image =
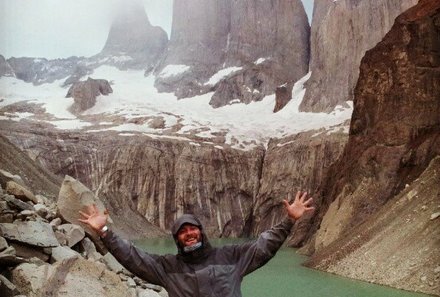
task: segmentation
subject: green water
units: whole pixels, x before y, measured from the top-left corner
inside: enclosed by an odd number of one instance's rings
[[[282,248],[270,262],[261,268],[245,277],[242,286],[242,292],[244,297],[291,297],[299,296],[304,297],[403,297],[430,296],[425,294],[415,293],[394,289],[387,287],[354,280],[318,271],[301,266],[301,263],[305,261],[306,257],[296,254],[294,249],[288,248]],[[158,254],[176,253],[176,248],[172,240],[160,239],[147,239],[135,241],[135,244],[147,251]],[[241,242],[244,240],[234,239],[218,239],[210,241],[213,246],[220,246],[224,244]]]

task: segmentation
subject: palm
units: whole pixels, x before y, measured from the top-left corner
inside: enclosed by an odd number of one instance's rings
[[[309,211],[313,211],[315,208],[311,206],[313,201],[312,197],[307,199],[307,194],[306,192],[302,193],[298,191],[295,198],[294,202],[290,204],[287,200],[283,201],[286,209],[289,216],[290,217],[296,220],[297,220],[302,217],[305,212]]]
[[[108,217],[108,213],[109,212],[105,211],[101,214],[94,203],[93,205],[89,205],[86,212],[84,212],[80,211],[80,214],[83,218],[78,220],[88,225],[93,229],[97,231],[100,230],[106,225]]]

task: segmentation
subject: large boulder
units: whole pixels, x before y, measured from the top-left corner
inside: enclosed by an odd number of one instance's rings
[[[74,83],[69,89],[66,98],[73,97],[75,102],[71,108],[73,112],[81,112],[90,108],[94,106],[96,102],[96,97],[100,95],[107,95],[113,92],[113,91],[108,81],[104,79],[93,79],[89,77],[86,81],[82,81]]]
[[[99,211],[104,212],[105,208],[104,204],[86,187],[80,182],[69,176],[66,176],[62,184],[58,198],[57,203],[58,212],[64,220],[71,223],[80,224],[88,235],[92,238],[96,245],[103,251],[106,251],[97,233],[86,224],[79,222],[78,219],[80,218],[79,211],[85,211],[89,205],[96,205]],[[109,222],[112,222],[110,218]]]

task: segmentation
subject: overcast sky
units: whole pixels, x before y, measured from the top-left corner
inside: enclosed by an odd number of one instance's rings
[[[63,58],[71,56],[91,56],[100,52],[105,43],[112,18],[119,6],[123,4],[126,0],[0,0],[0,54],[6,58],[27,56],[28,57]],[[144,4],[148,16],[152,24],[160,26],[169,34],[171,29],[172,7],[172,0],[141,0]],[[302,0],[310,20],[313,7],[313,0]]]

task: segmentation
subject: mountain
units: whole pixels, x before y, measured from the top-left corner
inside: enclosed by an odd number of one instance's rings
[[[67,59],[72,66],[52,73],[45,65],[57,65],[55,60],[20,58],[21,67],[15,58],[7,61],[17,77],[2,77],[0,83],[10,89],[1,93],[0,110],[1,134],[51,172],[59,176],[70,175],[78,179],[99,196],[116,216],[117,225],[136,220],[135,227],[148,222],[167,230],[172,221],[183,212],[192,212],[199,216],[212,236],[254,236],[280,219],[281,199],[294,195],[296,190],[305,189],[314,196],[317,208],[316,214],[298,221],[289,244],[311,255],[309,266],[356,278],[437,295],[438,260],[438,168],[439,142],[438,9],[438,1],[421,0],[417,7],[406,10],[412,2],[318,1],[315,11],[316,38],[312,36],[312,71],[307,76],[308,55],[292,56],[297,42],[307,35],[308,25],[303,24],[301,7],[298,1],[191,1],[175,1],[176,10],[171,39],[151,76],[150,69],[124,71],[130,64],[124,64],[117,46],[109,47],[113,52],[101,60],[96,57]],[[74,99],[64,97],[67,91],[60,83],[40,84],[57,78],[66,86],[91,74],[96,78],[106,79],[114,92],[104,98],[98,95],[95,106],[73,115],[66,111]],[[305,92],[321,92],[320,109],[331,113],[309,113],[297,111]],[[332,108],[349,98],[326,101],[335,89],[349,93],[352,86],[354,110],[350,124],[351,109]],[[283,108],[276,113],[272,113],[276,86],[283,90]],[[365,28],[377,31],[370,33],[378,40],[356,35],[354,39],[334,32],[365,34]],[[313,52],[322,45],[328,47],[319,59],[340,62],[326,65],[318,63],[318,53]],[[360,12],[375,12],[384,19],[380,21]],[[299,21],[297,34],[289,31],[294,20]],[[319,79],[317,75],[323,68],[330,80]],[[175,93],[158,92],[152,86],[154,79],[158,89]],[[390,31],[394,17],[404,11]],[[37,86],[18,80],[25,78]],[[124,51],[137,51],[128,45]],[[124,39],[112,34],[111,40]],[[260,101],[262,94],[273,94]],[[313,105],[305,98],[302,105]],[[332,38],[324,39],[326,30]]]
[[[161,91],[174,92],[179,99],[214,91],[210,104],[214,107],[224,106],[235,99],[245,103],[261,100],[265,96],[274,93],[276,87],[287,82],[295,82],[307,73],[309,56],[309,25],[301,0],[263,1],[214,1],[189,0],[191,1],[174,1],[172,31],[167,51],[161,64],[157,71],[156,87]],[[181,72],[168,73],[174,65],[186,66]]]
[[[125,3],[119,8],[118,13],[111,26],[106,43],[98,57],[102,59],[109,58],[117,66],[122,69],[153,69],[166,47],[168,40],[166,32],[161,28],[156,26],[152,26],[145,11],[144,7],[140,1],[130,1]]]

